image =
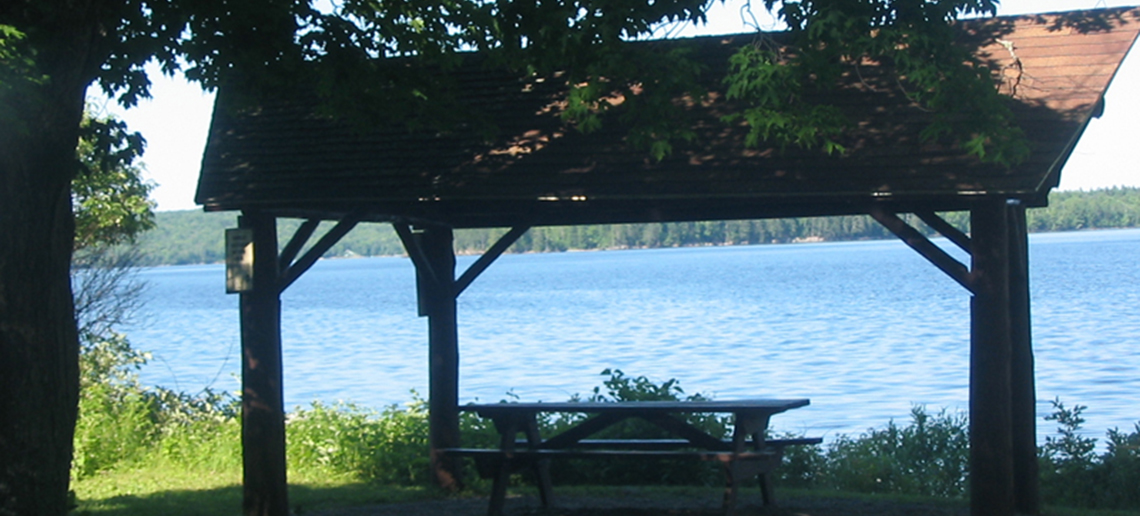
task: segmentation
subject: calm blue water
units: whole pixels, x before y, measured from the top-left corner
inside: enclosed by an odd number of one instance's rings
[[[687,393],[701,392],[723,399],[741,397],[810,397],[813,406],[775,417],[775,429],[829,436],[858,433],[891,420],[907,421],[912,404],[965,411],[967,407],[969,299],[967,293],[899,241],[505,255],[460,297],[461,401],[497,401],[512,393],[523,400],[563,401],[575,393],[587,394],[605,378],[598,374],[607,367],[661,381],[677,377]],[[1039,415],[1050,413],[1050,399],[1087,405],[1088,435],[1100,438],[1109,427],[1131,428],[1140,418],[1140,265],[1140,229],[1033,235],[1030,247]],[[427,395],[426,320],[416,316],[413,267],[406,258],[322,260],[282,296],[286,406],[343,400],[378,408],[411,400],[411,390]],[[222,265],[148,268],[140,276],[149,283],[143,324],[126,329],[136,349],[152,351],[154,359],[141,373],[145,382],[191,392],[207,387],[237,392],[240,367],[237,296],[225,295]],[[1040,421],[1041,435],[1054,431],[1052,423]],[[461,269],[474,259],[460,258]]]

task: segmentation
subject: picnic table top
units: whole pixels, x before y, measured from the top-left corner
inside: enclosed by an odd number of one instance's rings
[[[532,402],[477,404],[462,405],[458,408],[462,411],[477,412],[483,415],[510,413],[564,412],[583,413],[620,413],[717,412],[764,412],[772,414],[809,405],[810,399],[750,399],[728,400],[670,401],[575,402]]]

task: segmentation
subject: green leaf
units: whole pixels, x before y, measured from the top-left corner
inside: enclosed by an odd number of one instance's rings
[[[76,226],[75,249],[132,242],[143,232],[154,227],[154,202],[148,197],[154,185],[142,179],[143,168],[137,162],[145,149],[145,141],[138,133],[129,131],[125,123],[112,118],[96,118],[86,115],[81,130],[81,137],[77,150],[81,170],[72,183],[73,198]]]

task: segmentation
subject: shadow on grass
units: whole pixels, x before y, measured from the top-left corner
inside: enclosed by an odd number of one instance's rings
[[[75,516],[215,516],[240,515],[242,511],[242,486],[236,485],[205,489],[172,489],[140,494],[120,494],[100,499],[79,499],[77,509],[70,513]],[[289,504],[292,514],[300,515],[344,507],[438,499],[441,495],[434,490],[422,488],[410,488],[375,485],[361,482],[330,485],[289,485]]]
[[[718,488],[674,487],[566,486],[556,489],[556,508],[541,509],[532,487],[516,487],[506,505],[509,516],[545,515],[550,516],[712,516],[721,514]],[[469,490],[458,498],[450,498],[435,489],[376,485],[360,482],[290,485],[289,492],[291,513],[298,516],[376,516],[397,510],[405,516],[461,516],[486,514],[486,493],[479,489]],[[742,490],[740,515],[756,516],[968,516],[967,501],[904,496],[871,495],[830,491],[789,489],[780,490],[781,507],[763,507],[757,489]],[[237,516],[241,514],[242,488],[236,484],[216,488],[160,490],[144,494],[118,494],[101,499],[81,500],[74,516]],[[1044,516],[1140,516],[1138,512],[1078,510],[1046,507]],[[397,508],[386,504],[409,503]]]
[[[189,490],[169,490],[139,494],[121,494],[100,499],[88,500],[82,499],[78,500],[78,507],[72,514],[79,516],[136,516],[161,514],[174,516],[209,515],[237,515],[241,513],[242,489],[240,484],[218,488]]]

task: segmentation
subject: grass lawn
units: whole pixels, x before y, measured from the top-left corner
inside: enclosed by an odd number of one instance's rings
[[[242,494],[240,473],[233,471],[189,471],[170,468],[140,468],[106,472],[73,483],[78,505],[74,515],[99,516],[214,516],[241,515]],[[292,475],[290,482],[290,504],[295,514],[341,507],[355,507],[386,503],[436,500],[446,496],[431,488],[385,486],[362,482],[348,476],[309,473]],[[864,502],[916,504],[965,509],[966,501],[894,495],[874,495],[818,490],[779,489],[780,498],[787,500],[836,500],[837,505],[847,502]],[[559,496],[621,499],[629,496],[631,489],[649,498],[715,497],[716,489],[692,487],[664,487],[562,486],[557,489]],[[1137,511],[1097,511],[1047,507],[1043,516],[1140,516]],[[534,495],[534,487],[524,487],[512,490],[523,495]],[[486,487],[480,484],[466,496],[480,496]]]
[[[78,506],[72,514],[95,516],[224,516],[241,514],[242,492],[240,471],[191,471],[172,469],[144,468],[104,472],[72,483]],[[290,505],[296,514],[324,508],[360,506],[381,503],[435,499],[442,496],[436,490],[426,488],[374,485],[343,475],[310,475],[291,475],[289,490]]]

